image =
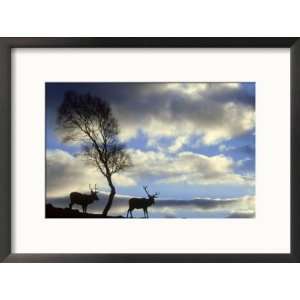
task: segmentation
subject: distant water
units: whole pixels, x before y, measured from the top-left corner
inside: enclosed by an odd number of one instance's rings
[[[255,210],[252,198],[250,203],[250,199],[245,199],[230,201],[220,201],[203,199],[191,200],[157,200],[155,204],[148,208],[149,217],[152,218],[255,218]],[[115,197],[111,210],[110,210],[109,215],[116,216],[122,216],[126,217],[128,206],[128,197],[121,197]],[[89,205],[87,211],[90,213],[102,213],[102,212],[107,200],[107,195],[101,195],[99,200]],[[57,198],[47,199],[46,202],[51,204],[56,207],[64,208],[69,206],[69,200],[67,196],[62,198]],[[133,210],[133,217],[140,218],[144,217],[143,210]],[[73,209],[82,210],[81,206],[77,205],[73,205]]]

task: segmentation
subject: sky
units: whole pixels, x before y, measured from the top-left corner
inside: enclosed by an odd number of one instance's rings
[[[114,116],[118,121],[120,129],[119,140],[124,143],[133,163],[131,168],[113,177],[119,197],[133,196],[144,197],[143,185],[147,185],[150,192],[160,192],[159,201],[169,201],[170,207],[179,207],[179,201],[185,201],[184,204],[197,206],[197,200],[204,207],[206,201],[226,201],[251,199],[251,208],[255,194],[255,83],[46,83],[46,132],[47,162],[47,199],[56,199],[66,197],[72,191],[87,192],[89,184],[96,184],[104,195],[109,191],[105,178],[94,168],[77,155],[81,150],[80,144],[72,142],[62,144],[61,135],[56,126],[57,110],[63,100],[65,91],[74,91],[81,94],[89,93],[102,99],[110,105]]]

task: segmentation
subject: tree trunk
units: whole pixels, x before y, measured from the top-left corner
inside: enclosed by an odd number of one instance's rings
[[[102,214],[106,217],[112,205],[114,197],[116,193],[116,190],[112,182],[111,178],[107,178],[107,180],[111,190],[108,200],[108,201],[104,209]]]

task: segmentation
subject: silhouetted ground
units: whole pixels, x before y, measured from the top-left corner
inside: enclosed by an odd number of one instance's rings
[[[69,208],[59,208],[55,207],[51,204],[47,204],[46,207],[46,218],[123,218],[123,216],[109,216],[105,217],[101,214],[83,213],[78,210],[74,210]]]

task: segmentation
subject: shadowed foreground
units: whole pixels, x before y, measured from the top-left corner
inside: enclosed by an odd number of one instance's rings
[[[47,204],[46,207],[46,218],[123,218],[123,216],[105,216],[101,214],[82,213],[78,210],[74,210],[69,208],[59,208],[55,207],[51,204]]]

